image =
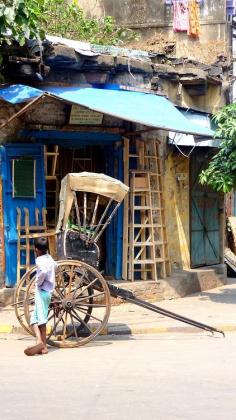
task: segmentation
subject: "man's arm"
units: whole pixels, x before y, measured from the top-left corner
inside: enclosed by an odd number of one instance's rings
[[[47,270],[43,268],[38,267],[37,273],[37,277],[36,282],[38,286],[41,286],[44,282],[47,274]]]

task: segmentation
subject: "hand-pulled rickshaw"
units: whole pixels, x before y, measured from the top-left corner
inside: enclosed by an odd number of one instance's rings
[[[111,306],[111,296],[117,297],[163,315],[211,332],[224,333],[206,325],[176,314],[139,299],[130,291],[119,288],[107,282],[99,270],[100,249],[99,244],[102,234],[113,218],[129,189],[126,185],[117,180],[102,174],[82,172],[83,173],[71,173],[65,176],[61,183],[59,216],[56,231],[41,233],[37,236],[46,236],[50,239],[49,243],[55,247],[58,267],[56,271],[56,282],[49,309],[47,329],[47,340],[49,345],[60,347],[77,347],[87,344],[104,331],[108,322]],[[24,274],[16,288],[14,305],[16,315],[21,325],[27,333],[34,335],[30,324],[30,318],[34,308],[34,299],[36,268],[35,266]]]

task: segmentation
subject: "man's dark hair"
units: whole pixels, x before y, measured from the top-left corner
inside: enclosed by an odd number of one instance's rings
[[[39,237],[34,240],[34,246],[43,253],[47,253],[48,249],[48,242],[47,238],[43,237]]]

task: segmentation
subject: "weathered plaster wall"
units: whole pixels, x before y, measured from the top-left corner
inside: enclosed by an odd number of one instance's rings
[[[222,85],[213,85],[208,84],[208,86],[204,95],[194,96],[190,95],[187,89],[182,85],[168,81],[161,80],[163,81],[159,82],[163,90],[163,91],[172,102],[179,106],[190,108],[203,110],[206,112],[213,113],[217,111],[225,105],[224,84]],[[228,84],[225,88],[227,90],[228,88]]]
[[[165,202],[166,210],[167,230],[169,249],[170,259],[172,268],[190,268],[190,241],[189,222],[190,218],[189,205],[189,160],[186,158],[180,155],[170,151],[165,162],[164,182],[165,190]]]
[[[165,4],[165,0],[88,0],[79,0],[79,4],[89,13],[101,17],[105,14],[113,16],[117,19],[118,23],[121,23],[129,25],[133,25],[137,24],[162,27],[169,26],[173,18],[172,7]],[[201,8],[201,21],[204,22],[222,21],[226,16],[225,0],[204,0],[204,7]]]
[[[10,140],[16,140],[19,129],[22,128],[22,123],[20,119],[15,119],[17,120],[14,120],[8,125],[4,128],[0,130],[0,144],[2,144]],[[10,118],[13,115],[20,110],[21,106],[14,106],[2,101],[0,101],[0,125]]]
[[[172,6],[167,6],[163,0],[89,0],[80,0],[79,3],[89,15],[100,17],[106,15],[111,15],[115,17],[118,25],[132,28],[142,34],[142,39],[136,45],[137,48],[142,48],[143,41],[151,38],[150,47],[156,50],[155,46],[166,40],[175,42],[176,46],[175,56],[186,56],[198,59],[208,63],[210,58],[216,57],[219,53],[227,51],[229,35],[229,28],[226,24],[226,5],[225,0],[205,0],[201,9],[201,35],[199,40],[194,40],[188,37],[186,33],[174,33],[172,29],[173,15],[173,10]]]

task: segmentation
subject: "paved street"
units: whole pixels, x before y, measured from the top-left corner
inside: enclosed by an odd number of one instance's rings
[[[0,339],[0,373],[1,377],[0,388],[0,420],[46,420],[50,419],[63,420],[74,420],[147,419],[170,420],[174,419],[199,420],[235,420],[236,406],[236,369],[235,365],[236,343],[236,333],[227,334],[226,339],[209,337],[203,333],[195,334],[177,334],[149,335],[132,337],[104,338],[86,348],[62,350],[51,349],[49,355],[27,358],[23,353],[23,349],[33,341],[31,339],[13,336],[7,339],[1,334]]]

